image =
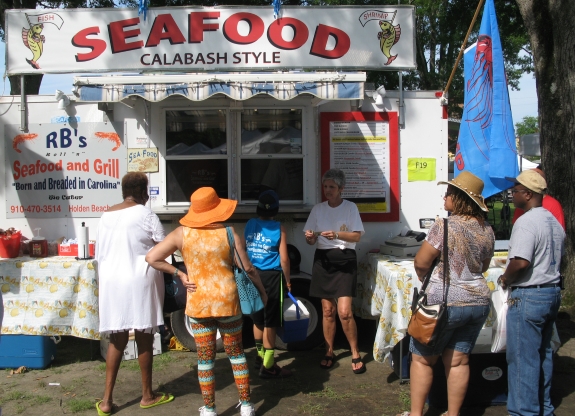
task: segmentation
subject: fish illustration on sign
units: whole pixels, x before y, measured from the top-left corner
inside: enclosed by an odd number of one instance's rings
[[[393,24],[397,14],[397,10],[366,10],[359,16],[359,20],[362,26],[365,26],[368,22],[376,20],[381,30],[377,32],[377,38],[379,41],[380,50],[387,59],[387,62],[383,65],[389,65],[394,61],[395,61],[399,54],[392,55],[391,49],[400,40],[401,34],[401,29],[400,24]]]
[[[391,55],[391,50],[394,45],[399,41],[401,34],[401,29],[399,24],[393,26],[393,19],[390,21],[380,20],[379,23],[381,30],[377,35],[380,42],[380,48],[382,52],[388,59],[385,65],[389,65],[396,59],[398,55]]]
[[[22,28],[22,39],[24,44],[32,53],[32,59],[25,58],[26,62],[36,69],[40,69],[38,61],[42,56],[46,39],[42,32],[46,23],[50,23],[55,25],[59,31],[65,21],[56,13],[45,13],[38,15],[31,15],[25,14],[26,18],[28,22],[29,28]]]

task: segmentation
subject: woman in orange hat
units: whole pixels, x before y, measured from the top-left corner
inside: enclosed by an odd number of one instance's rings
[[[205,405],[200,408],[200,416],[216,416],[214,367],[216,350],[216,331],[220,331],[226,352],[232,363],[233,372],[240,398],[241,408],[241,416],[255,416],[255,410],[250,402],[249,373],[242,344],[242,326],[243,322],[238,293],[232,268],[234,261],[226,228],[218,222],[227,220],[233,213],[238,201],[219,198],[214,189],[209,187],[203,187],[192,193],[190,210],[180,221],[182,226],[173,231],[147,254],[146,261],[154,268],[163,272],[178,275],[188,290],[186,314],[190,319],[197,349],[198,359],[198,377]],[[267,296],[256,268],[252,264],[244,249],[239,235],[231,228],[234,238],[234,245],[247,274],[260,292],[264,305],[267,301]],[[184,273],[164,260],[177,250],[182,253],[188,274]]]

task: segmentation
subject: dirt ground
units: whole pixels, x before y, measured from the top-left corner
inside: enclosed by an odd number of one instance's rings
[[[410,408],[409,384],[401,384],[389,365],[373,361],[371,349],[375,330],[375,321],[359,322],[361,350],[367,364],[367,372],[361,375],[354,375],[351,370],[351,358],[344,338],[337,337],[337,361],[330,371],[319,369],[319,363],[324,352],[320,348],[305,352],[278,351],[276,354],[280,365],[289,367],[294,373],[293,377],[282,380],[261,380],[251,368],[252,400],[259,415],[365,415],[390,416]],[[49,368],[11,375],[9,370],[0,371],[0,416],[18,415],[40,416],[68,414],[95,415],[94,403],[102,394],[105,376],[105,361],[99,356],[99,343],[66,336],[58,346],[56,359]],[[156,415],[167,414],[171,416],[196,415],[199,407],[203,406],[196,373],[196,353],[170,351],[154,358],[154,383],[159,390],[173,393],[177,398],[171,403],[147,410],[140,409],[140,375],[136,360],[122,363],[115,391],[115,402],[119,407],[117,415]],[[563,344],[556,357],[552,396],[557,416],[575,415],[575,321],[566,313],[562,313],[558,324],[559,334]],[[218,353],[216,365],[216,398],[218,414],[224,416],[239,415],[237,394],[230,365],[224,353]],[[469,408],[462,411],[461,416],[498,416],[507,414],[505,406],[493,406],[485,408]],[[251,366],[255,356],[252,339],[245,339],[247,356]],[[428,408],[426,416],[438,416],[442,409]],[[477,391],[471,391],[467,394],[482,394]]]

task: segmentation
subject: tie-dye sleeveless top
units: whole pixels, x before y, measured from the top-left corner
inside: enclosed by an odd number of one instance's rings
[[[217,225],[212,227],[195,228],[183,227],[183,244],[182,253],[190,281],[195,282],[197,286],[196,292],[187,294],[186,315],[195,318],[222,317],[241,315],[241,311],[237,288],[232,270],[232,259],[230,253],[230,248],[225,227]]]

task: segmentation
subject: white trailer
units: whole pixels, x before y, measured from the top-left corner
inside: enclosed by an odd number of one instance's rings
[[[96,161],[118,160],[119,171],[114,174],[120,179],[129,167],[146,171],[142,160],[151,158],[157,163],[158,171],[149,173],[151,199],[147,204],[159,215],[168,233],[179,225],[178,221],[189,208],[189,197],[194,188],[203,185],[214,186],[222,196],[239,200],[238,208],[229,221],[241,231],[246,221],[255,215],[258,184],[276,188],[282,196],[278,218],[288,227],[288,243],[295,247],[293,258],[301,257],[299,269],[292,277],[294,293],[312,310],[308,342],[290,346],[294,348],[310,348],[322,340],[319,301],[307,297],[314,249],[305,243],[303,227],[311,208],[322,200],[320,179],[328,159],[330,167],[338,166],[342,159],[328,154],[333,132],[326,135],[326,119],[330,126],[337,120],[367,120],[376,115],[380,123],[397,118],[397,126],[389,121],[388,141],[396,134],[398,149],[390,151],[382,179],[390,182],[385,214],[380,215],[367,205],[368,214],[363,214],[366,233],[357,246],[358,258],[407,228],[420,231],[420,219],[444,215],[442,193],[435,183],[448,177],[446,110],[440,99],[441,93],[425,91],[409,92],[389,91],[381,98],[370,85],[362,91],[364,99],[322,99],[312,94],[300,94],[288,101],[257,95],[241,102],[222,94],[215,94],[202,101],[193,101],[178,94],[154,103],[133,95],[116,102],[81,102],[78,97],[70,96],[71,104],[63,111],[52,96],[31,96],[27,98],[29,119],[27,134],[37,132],[38,137],[14,144],[21,122],[20,97],[0,97],[0,129],[4,132],[5,144],[2,148],[5,163],[0,164],[0,173],[5,179],[0,206],[3,228],[12,227],[22,230],[24,236],[32,237],[35,228],[41,228],[41,234],[50,240],[75,237],[77,228],[83,223],[91,229],[90,238],[94,240],[101,208],[121,201],[120,187],[110,188],[31,189],[24,184],[42,183],[39,178],[51,175],[53,184],[61,177],[84,179],[86,183],[104,183],[102,174],[96,175]],[[51,172],[29,173],[42,164],[55,163],[62,158],[51,159],[55,152],[82,152],[77,158],[86,171]],[[101,138],[87,136],[85,149],[72,132],[71,145],[64,149],[59,141],[62,129],[82,131],[107,130],[117,133],[121,141],[116,150],[110,150],[117,145]],[[24,160],[15,171],[15,162],[28,151],[34,155],[26,160],[42,160],[27,169],[28,176],[22,177]],[[417,175],[415,163],[430,163],[424,171],[432,176]],[[182,310],[172,321],[186,327]],[[59,212],[42,212],[45,206],[59,206]],[[287,172],[277,170],[288,164],[287,183],[280,184]],[[133,158],[139,149],[150,157]],[[274,75],[278,82],[284,81],[285,74],[279,73]],[[206,140],[213,140],[213,148],[206,147]],[[83,202],[93,199],[97,195],[97,204]],[[62,156],[65,171],[67,156]]]

